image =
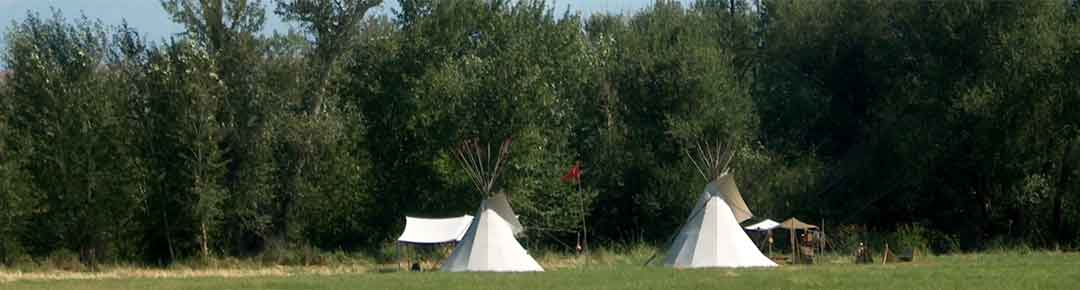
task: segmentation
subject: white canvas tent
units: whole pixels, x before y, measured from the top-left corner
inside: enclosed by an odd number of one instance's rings
[[[780,223],[777,222],[770,219],[767,219],[749,226],[747,226],[744,228],[748,230],[759,231],[769,231],[776,228],[780,226]]]
[[[662,265],[679,268],[728,267],[772,267],[777,265],[765,256],[751,240],[736,221],[732,208],[725,201],[720,192],[710,191],[708,185],[687,221],[680,230],[674,241],[668,250]]]
[[[483,201],[465,235],[451,254],[442,264],[442,271],[455,272],[475,271],[506,272],[542,271],[542,267],[533,259],[513,236],[523,231],[504,194],[498,194]]]
[[[772,256],[773,242],[773,235],[772,230],[779,227],[782,224],[770,219],[766,219],[764,220],[749,226],[744,227],[744,229],[754,232],[747,236],[751,236],[751,240],[756,240],[755,243],[757,243],[760,248],[766,248],[770,256]]]
[[[477,189],[486,197],[481,203],[465,234],[447,259],[442,263],[441,270],[447,272],[512,272],[543,271],[542,267],[532,258],[514,237],[525,230],[514,213],[505,194],[491,194],[502,164],[509,156],[509,146],[511,142],[508,138],[503,144],[494,158],[487,146],[481,146],[475,141],[466,141],[456,151],[458,157]]]
[[[719,144],[712,153],[713,147],[707,145],[699,147],[700,159],[694,161],[703,177],[709,180],[686,222],[675,236],[665,255],[663,266],[682,268],[731,267],[773,267],[777,265],[762,253],[743,230],[739,223],[753,216],[742,198],[732,176],[727,170],[727,166],[734,154],[732,150],[726,150]],[[699,165],[699,160],[705,167]]]
[[[465,234],[473,219],[472,215],[463,215],[465,216],[450,218],[430,218],[406,217],[406,224],[402,234],[398,237],[397,241],[402,243],[417,244],[439,244],[456,242],[460,241]]]

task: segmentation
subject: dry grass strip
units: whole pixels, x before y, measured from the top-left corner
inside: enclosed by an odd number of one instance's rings
[[[367,273],[370,268],[360,265],[342,265],[338,266],[270,266],[261,268],[243,269],[162,269],[132,268],[124,267],[112,268],[96,272],[49,271],[35,272],[8,271],[0,270],[0,283],[8,283],[18,281],[53,280],[90,280],[142,278],[147,279],[178,278],[206,278],[211,277],[230,278],[253,277],[264,277],[302,275],[334,275],[358,273]]]

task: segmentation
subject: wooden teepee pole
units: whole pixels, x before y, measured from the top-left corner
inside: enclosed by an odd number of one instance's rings
[[[512,139],[507,138],[499,148],[499,152],[493,154],[490,144],[481,145],[478,139],[467,140],[461,143],[455,150],[457,159],[461,162],[465,172],[469,176],[477,190],[486,197],[490,195],[494,187],[495,182],[504,166],[505,162],[509,156],[509,149]]]
[[[796,240],[795,235],[794,222],[792,222],[792,223],[789,227],[789,237],[792,253],[792,264],[798,264],[798,253],[796,250]]]

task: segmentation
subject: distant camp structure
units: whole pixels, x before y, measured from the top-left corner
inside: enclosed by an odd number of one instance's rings
[[[511,139],[506,139],[497,153],[491,152],[490,146],[482,146],[476,141],[468,141],[459,146],[456,151],[458,158],[475,186],[484,197],[466,232],[448,258],[442,263],[441,271],[448,272],[514,272],[543,271],[542,267],[532,258],[516,239],[515,235],[522,233],[524,229],[511,207],[507,196],[502,193],[492,193],[495,183],[508,158]]]
[[[406,222],[405,227],[402,233],[397,239],[398,246],[412,246],[399,248],[399,253],[403,253],[405,249],[411,249],[413,253],[407,254],[409,265],[413,265],[415,271],[420,271],[420,264],[412,260],[417,248],[427,249],[440,248],[455,244],[463,238],[473,219],[472,215],[462,215],[464,216],[449,218],[422,218],[405,216]]]
[[[772,230],[780,226],[780,223],[777,222],[770,219],[766,219],[757,223],[744,227],[744,229],[758,233],[757,236],[759,240],[755,242],[758,244],[759,249],[767,247],[768,252],[770,256],[772,255],[773,243],[773,235]]]
[[[400,243],[424,245],[454,243],[458,242],[463,238],[473,219],[472,215],[462,215],[464,216],[449,218],[432,218],[406,217],[406,223],[405,228],[397,240]]]
[[[734,155],[734,149],[719,143],[717,144],[699,144],[696,149],[697,155],[686,152],[702,176],[708,182],[684,225],[678,231],[667,250],[663,262],[663,266],[679,268],[735,267],[773,267],[778,265],[765,257],[743,230],[739,223],[754,216],[743,200],[728,167]]]
[[[814,262],[815,249],[814,242],[812,239],[813,235],[808,232],[817,230],[818,226],[806,223],[801,221],[793,217],[781,222],[780,227],[789,230],[789,242],[791,246],[791,251],[792,255],[790,261],[796,264],[810,264]],[[802,231],[803,235],[797,235],[799,231]]]

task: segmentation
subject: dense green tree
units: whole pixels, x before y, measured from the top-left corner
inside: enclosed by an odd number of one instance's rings
[[[303,103],[296,104],[301,110],[287,116],[281,133],[285,136],[279,150],[282,159],[278,214],[275,223],[280,235],[286,239],[294,232],[289,228],[304,228],[300,231],[325,237],[322,241],[339,241],[333,245],[322,243],[320,245],[341,247],[345,239],[326,237],[330,234],[342,235],[349,231],[361,231],[355,220],[362,216],[366,193],[361,184],[363,160],[359,158],[362,154],[356,150],[363,138],[360,115],[356,107],[339,100],[335,80],[340,79],[340,60],[352,47],[355,37],[359,34],[367,11],[382,2],[369,0],[347,1],[298,0],[294,1],[278,1],[276,13],[300,25],[311,41],[303,55],[305,75],[302,80],[309,89],[300,92]],[[331,216],[322,212],[330,205],[353,208],[341,215]],[[305,227],[302,223],[318,220]],[[298,213],[297,208],[308,212]],[[299,223],[299,227],[290,225]]]
[[[161,7],[186,30],[155,45],[126,24],[109,30],[96,21],[30,14],[7,33],[0,93],[0,263],[17,263],[31,257],[79,254],[84,262],[140,260],[160,265],[193,257],[262,255],[265,261],[287,262],[295,248],[377,250],[400,231],[404,215],[437,217],[472,213],[479,198],[454,157],[453,148],[469,139],[494,144],[511,138],[510,165],[494,188],[507,194],[529,230],[530,246],[562,248],[588,231],[590,243],[664,242],[683,220],[702,184],[687,153],[704,142],[730,144],[735,177],[753,212],[764,218],[796,217],[825,222],[831,235],[841,225],[849,240],[865,238],[859,231],[919,233],[935,250],[980,249],[1021,243],[1044,247],[1076,248],[1080,230],[1080,116],[1072,109],[1080,105],[1080,11],[1077,1],[847,1],[743,0],[657,1],[647,9],[624,14],[575,15],[546,1],[402,0],[394,15],[367,15],[379,0],[277,0],[272,6],[295,30],[263,35],[267,0],[164,0]],[[558,178],[579,160],[585,168],[581,184],[565,184]]]
[[[71,24],[57,13],[46,19],[32,13],[9,34],[8,67],[14,72],[10,78],[12,114],[9,118],[11,127],[18,134],[29,138],[18,152],[33,152],[25,165],[34,189],[41,191],[44,201],[33,209],[33,232],[26,242],[39,254],[61,248],[78,251],[83,260],[93,265],[102,259],[112,257],[130,257],[137,254],[138,245],[134,243],[134,234],[146,192],[145,181],[147,173],[144,161],[136,154],[138,137],[132,116],[137,110],[126,85],[118,73],[110,68],[117,64],[106,61],[110,45],[102,24],[83,19]]]
[[[215,119],[222,124],[222,156],[226,160],[225,187],[228,193],[224,201],[226,233],[235,244],[229,248],[237,253],[249,253],[260,249],[272,233],[272,218],[278,210],[275,205],[274,180],[279,170],[275,163],[276,157],[273,151],[276,143],[274,131],[279,127],[282,102],[278,101],[279,94],[261,83],[260,69],[263,63],[258,50],[260,44],[257,34],[265,23],[265,6],[261,0],[163,0],[162,4],[173,20],[186,28],[186,36],[207,51],[212,62],[212,70],[220,79],[224,86],[221,106],[218,110]]]
[[[25,169],[30,155],[25,151],[20,152],[16,150],[27,150],[27,138],[21,136],[9,125],[8,116],[14,112],[12,101],[14,99],[13,92],[7,84],[7,76],[0,76],[0,213],[0,257],[0,264],[10,264],[27,255],[24,243],[24,238],[27,232],[31,230],[29,226],[34,208],[38,207],[40,200],[36,190],[31,187],[30,176]],[[5,55],[5,59],[11,56]]]

